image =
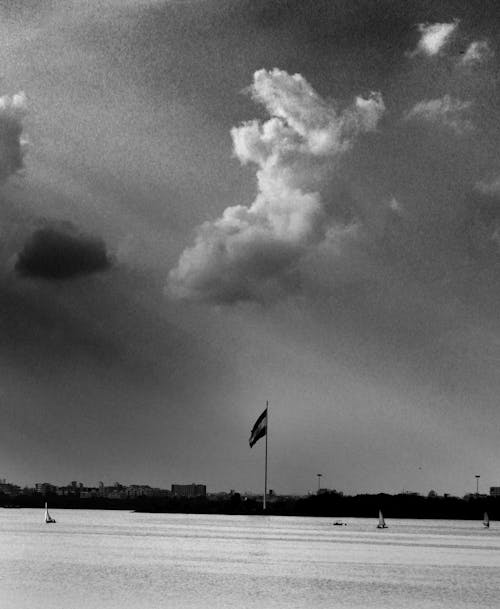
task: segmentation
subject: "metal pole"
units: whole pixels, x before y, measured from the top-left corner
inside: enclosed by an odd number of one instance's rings
[[[266,401],[266,434],[265,439],[266,437],[265,446],[265,484],[263,502],[263,511],[267,510],[266,509],[267,485],[267,478],[268,456],[268,445],[269,423],[269,412],[268,401]]]
[[[480,494],[479,493],[478,490],[479,492],[479,481],[480,475],[475,475],[476,479],[476,495]]]

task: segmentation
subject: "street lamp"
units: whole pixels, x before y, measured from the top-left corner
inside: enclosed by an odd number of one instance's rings
[[[476,497],[479,493],[479,481],[480,475],[475,475],[476,481]]]
[[[318,493],[319,493],[321,486],[320,480],[321,481],[322,474],[318,473],[317,475],[318,479]]]

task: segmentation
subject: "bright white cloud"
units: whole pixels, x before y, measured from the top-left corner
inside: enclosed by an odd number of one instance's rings
[[[439,53],[449,40],[452,34],[458,26],[458,19],[448,23],[419,24],[418,28],[421,34],[421,37],[416,48],[411,55],[422,54],[429,56],[433,56]]]
[[[487,41],[473,41],[468,47],[461,60],[462,65],[470,65],[485,62],[493,56],[493,52],[490,47]]]
[[[472,103],[468,101],[463,101],[446,95],[441,98],[419,102],[404,115],[404,120],[420,120],[443,125],[460,135],[473,129],[473,124],[466,115],[471,107]]]
[[[249,91],[255,101],[264,106],[271,117],[266,121],[252,120],[232,129],[231,133],[236,155],[243,164],[252,163],[257,166],[258,193],[252,204],[229,206],[218,219],[204,223],[198,228],[194,245],[184,250],[176,267],[169,274],[168,291],[172,296],[226,303],[241,300],[259,300],[288,280],[296,263],[309,249],[322,241],[328,228],[327,218],[332,212],[326,206],[322,193],[329,183],[337,160],[351,147],[359,134],[375,130],[385,109],[381,94],[373,93],[367,98],[357,97],[349,108],[339,111],[336,104],[323,100],[300,74],[291,75],[279,69],[268,71],[263,69],[256,72]]]

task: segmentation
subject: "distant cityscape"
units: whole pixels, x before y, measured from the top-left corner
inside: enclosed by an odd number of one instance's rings
[[[140,484],[134,484],[126,485],[116,482],[112,485],[105,485],[102,481],[96,486],[85,486],[82,482],[72,481],[66,485],[58,486],[48,482],[35,483],[33,487],[27,486],[22,487],[14,483],[8,482],[6,478],[0,478],[0,494],[12,497],[40,495],[45,497],[49,496],[70,497],[82,499],[102,498],[116,500],[128,500],[142,497],[155,498],[204,498],[218,500],[238,494],[235,490],[207,493],[207,488],[205,484],[193,483],[182,484],[174,483],[167,489]],[[489,497],[500,497],[500,486],[494,486],[489,489]],[[318,488],[315,494],[319,495],[331,493],[342,494],[327,488]],[[241,494],[242,497],[255,497],[262,496],[257,493],[246,492]],[[269,490],[268,495],[271,500],[279,497],[273,490]],[[479,496],[486,497],[488,495],[476,493],[467,493],[464,498],[471,496]],[[407,495],[419,496],[421,494],[415,492],[403,491],[402,494]],[[439,496],[436,491],[432,490],[427,494],[430,498]],[[297,497],[302,496],[286,494],[282,497]],[[442,496],[446,498],[450,496],[447,492]]]
[[[217,500],[231,497],[237,494],[235,490],[207,493],[207,488],[205,484],[192,483],[184,484],[171,484],[170,490],[148,485],[134,484],[126,485],[116,482],[112,485],[105,485],[102,481],[96,486],[85,486],[82,482],[72,481],[66,485],[58,486],[48,482],[35,483],[32,487],[28,486],[22,487],[14,483],[10,483],[4,478],[0,478],[0,495],[5,495],[10,497],[29,496],[39,495],[44,496],[72,497],[82,499],[104,498],[114,500],[128,500],[142,497],[153,498],[204,498]],[[257,493],[246,492],[240,495],[244,497],[252,497],[262,496]],[[272,498],[275,494],[273,490],[269,490],[268,495]]]
[[[206,484],[172,484],[170,490],[138,484],[124,485],[117,482],[110,486],[106,486],[103,482],[99,482],[97,486],[93,487],[86,486],[81,482],[73,481],[66,485],[59,486],[46,482],[37,483],[32,487],[24,487],[8,482],[5,478],[0,480],[0,493],[9,496],[28,496],[37,494],[45,496],[55,495],[63,497],[92,498],[104,498],[116,500],[123,500],[141,497],[181,497],[186,498],[207,497]]]

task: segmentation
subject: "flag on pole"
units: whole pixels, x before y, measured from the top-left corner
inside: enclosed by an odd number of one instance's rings
[[[256,421],[251,431],[249,442],[251,448],[260,438],[264,437],[267,433],[267,406],[266,408]]]

